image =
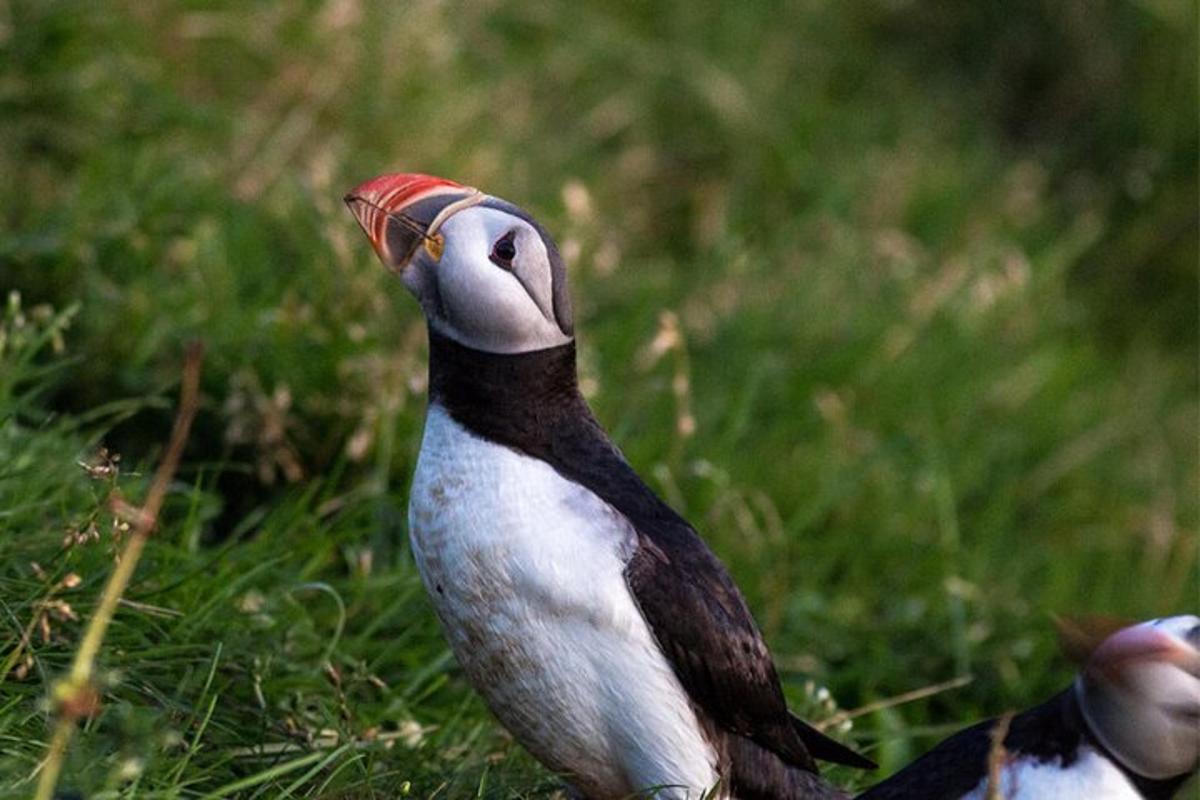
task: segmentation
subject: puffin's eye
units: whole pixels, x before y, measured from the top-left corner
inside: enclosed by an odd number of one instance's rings
[[[507,270],[511,270],[512,266],[512,261],[516,256],[516,249],[514,241],[515,233],[510,231],[496,241],[489,257],[491,261],[500,267]]]

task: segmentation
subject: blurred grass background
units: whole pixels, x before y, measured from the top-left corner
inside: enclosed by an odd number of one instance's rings
[[[378,266],[339,198],[354,183],[388,170],[422,170],[467,182],[526,206],[556,235],[571,267],[585,386],[603,421],[641,472],[698,526],[737,577],[774,650],[792,703],[815,720],[961,675],[969,686],[856,719],[848,737],[892,771],[965,722],[1037,702],[1068,682],[1072,669],[1056,652],[1051,614],[1103,613],[1140,618],[1197,609],[1197,8],[1184,0],[1037,0],[952,6],[891,0],[721,4],[292,1],[276,3],[0,1],[0,284],[5,304],[0,332],[0,794],[27,797],[48,736],[47,689],[68,663],[121,536],[106,503],[113,490],[137,500],[168,431],[184,341],[207,342],[203,405],[165,516],[103,650],[104,708],[77,736],[63,785],[91,797],[337,796],[542,797],[558,787],[493,724],[449,659],[407,551],[404,508],[424,407],[424,332],[416,307]],[[870,778],[831,771],[850,787]]]

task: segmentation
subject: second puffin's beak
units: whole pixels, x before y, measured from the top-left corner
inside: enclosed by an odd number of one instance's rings
[[[1140,662],[1159,662],[1173,665],[1194,675],[1200,676],[1200,651],[1170,633],[1149,625],[1136,625],[1119,631],[1103,641],[1093,654],[1088,668],[1117,683],[1126,669]]]
[[[444,241],[437,230],[452,213],[482,201],[485,197],[477,190],[445,179],[419,174],[388,174],[365,182],[347,194],[344,200],[370,240],[378,256],[388,269],[399,274],[407,268],[420,248],[424,247],[434,261],[440,260]]]

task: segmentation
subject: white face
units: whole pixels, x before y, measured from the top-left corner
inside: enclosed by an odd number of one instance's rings
[[[1200,764],[1200,617],[1186,615],[1151,621],[1117,631],[1098,647],[1076,684],[1085,717],[1100,741],[1132,770],[1151,778],[1168,778],[1195,771]]]
[[[555,312],[555,278],[546,244],[537,230],[528,221],[500,209],[477,205],[453,213],[436,230],[445,243],[439,259],[422,247],[401,275],[403,282],[419,300],[432,328],[468,347],[495,353],[517,353],[543,349],[568,343],[572,336],[561,328]]]

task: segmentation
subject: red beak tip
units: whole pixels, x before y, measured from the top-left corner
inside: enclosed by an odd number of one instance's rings
[[[467,188],[458,183],[439,177],[416,173],[393,173],[379,176],[362,183],[346,195],[347,200],[360,199],[388,213],[399,210],[424,196],[435,192],[440,189],[461,190]]]

